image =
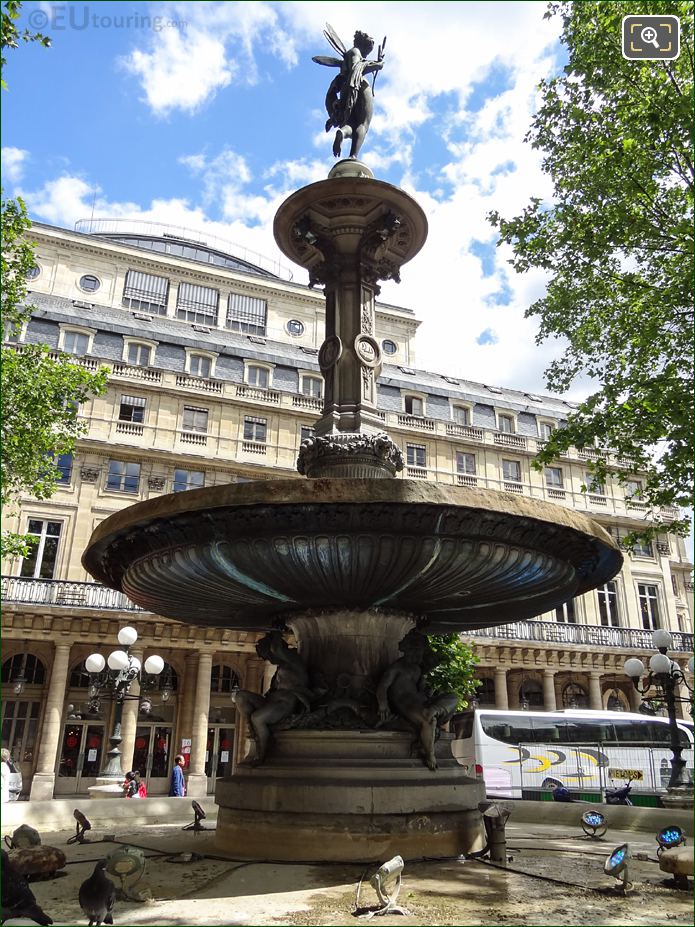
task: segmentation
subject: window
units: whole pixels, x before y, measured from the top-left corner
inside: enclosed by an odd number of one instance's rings
[[[542,440],[548,440],[551,436],[556,427],[553,424],[545,422],[540,422],[538,428],[539,426],[539,435]]]
[[[300,433],[300,441],[304,442],[303,441],[314,436],[314,428],[307,426],[301,426]]]
[[[270,372],[267,368],[254,365],[248,365],[246,369],[246,376],[248,385],[263,389],[268,389],[270,382]]]
[[[562,489],[563,487],[563,476],[562,469],[558,467],[545,467],[545,478],[546,486],[551,488]]]
[[[418,445],[408,444],[406,447],[406,457],[408,466],[422,468],[426,468],[426,447],[422,445]]]
[[[122,302],[123,306],[130,309],[143,311],[166,316],[169,288],[169,280],[164,277],[138,271],[128,270],[126,277]]]
[[[589,702],[587,693],[581,685],[574,683],[570,683],[563,688],[562,695],[562,704],[564,709],[580,709],[589,707]]]
[[[205,482],[205,475],[203,471],[191,471],[183,469],[175,469],[174,473],[173,492],[178,492],[203,487]]]
[[[183,411],[182,430],[186,432],[193,432],[207,434],[208,430],[208,410],[196,407],[185,406]]]
[[[8,343],[17,343],[22,340],[23,334],[24,324],[20,323],[15,324],[10,322],[6,322],[4,328],[4,333],[3,340]]]
[[[129,364],[136,366],[141,366],[145,367],[149,366],[151,362],[152,352],[151,346],[136,342],[131,342],[127,344],[127,350],[126,359]]]
[[[36,519],[29,519],[27,532],[32,538],[34,542],[28,555],[22,559],[20,569],[20,576],[41,579],[53,579],[55,570],[60,535],[62,526],[62,522],[47,521]]]
[[[458,425],[469,426],[471,422],[470,408],[456,405],[452,407],[452,418]]]
[[[476,459],[474,454],[465,452],[456,452],[456,461],[457,473],[463,474],[476,475]]]
[[[485,677],[481,679],[481,685],[477,688],[473,697],[477,699],[480,704],[495,705],[495,683],[493,678],[489,677]]]
[[[303,323],[299,320],[295,319],[290,319],[286,324],[286,329],[288,333],[293,336],[300,336],[304,333],[305,327]]]
[[[39,276],[41,272],[41,268],[37,265],[33,265],[26,273],[26,280],[34,280]]]
[[[244,422],[244,426],[243,437],[245,441],[249,441],[257,443],[266,443],[267,437],[267,420],[263,418],[251,417],[245,417]]]
[[[125,395],[121,395],[118,420],[136,423],[144,423],[146,400],[140,397]]]
[[[397,344],[393,341],[389,339],[382,340],[382,347],[384,354],[391,356],[397,353],[398,349]]]
[[[212,369],[212,362],[211,358],[205,355],[192,353],[189,357],[189,370],[192,375],[204,378],[210,377]]]
[[[585,483],[588,492],[595,495],[604,496],[605,494],[605,486],[597,480],[595,476],[590,472],[586,472],[585,477]]]
[[[520,699],[520,706],[523,708],[544,708],[543,692],[541,683],[536,680],[525,680],[522,684],[519,691]]]
[[[521,482],[521,466],[519,461],[502,459],[503,479],[509,482]]]
[[[18,653],[4,661],[2,665],[1,680],[3,685],[10,684],[21,672],[23,667],[27,685],[44,685],[45,681],[45,668],[42,662],[38,658],[31,654],[26,653],[26,663],[24,660],[25,653]]]
[[[506,433],[512,433],[515,431],[514,424],[514,416],[503,414],[498,414],[497,421],[497,425],[498,431]]]
[[[321,399],[323,392],[323,379],[315,376],[303,376],[301,384],[301,393],[306,396]]]
[[[227,327],[234,331],[263,336],[266,334],[267,314],[267,302],[262,299],[235,293],[230,293],[228,298],[226,323]]]
[[[619,627],[619,618],[617,586],[615,581],[610,581],[597,589],[597,593],[599,610],[601,625]]]
[[[180,283],[178,291],[176,313],[177,318],[204,325],[217,325],[219,292],[213,288],[187,283]]]
[[[404,408],[406,413],[415,416],[420,417],[424,417],[424,403],[422,398],[414,396],[404,396]]]
[[[229,693],[235,688],[240,687],[240,681],[239,677],[235,671],[227,666],[217,664],[212,666],[211,679],[211,692],[218,693]]]
[[[136,463],[117,460],[111,460],[109,463],[109,468],[106,486],[107,490],[132,493],[137,493],[139,488],[140,470],[140,463]]]
[[[60,484],[69,484],[71,480],[73,465],[73,454],[61,454],[56,459],[56,466],[60,473],[60,477],[56,480]]]
[[[79,287],[83,290],[90,293],[95,292],[99,289],[101,284],[99,279],[93,275],[83,275],[79,281]]]
[[[655,630],[660,627],[658,599],[658,589],[656,585],[638,583],[638,594],[643,628],[646,630]]]
[[[556,620],[561,623],[577,623],[574,599],[571,599],[555,609]]]
[[[637,557],[654,558],[654,551],[652,542],[644,540],[637,540],[633,548],[633,555]]]
[[[636,497],[640,497],[642,492],[643,486],[642,481],[638,480],[628,480],[625,484],[624,488],[625,498],[630,499]]]
[[[88,352],[90,337],[88,334],[70,330],[63,331],[63,341],[62,348],[64,352],[75,355],[83,355]]]

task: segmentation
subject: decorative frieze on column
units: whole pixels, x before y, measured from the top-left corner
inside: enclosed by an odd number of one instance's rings
[[[193,798],[204,798],[207,794],[207,777],[205,773],[205,762],[207,746],[207,738],[209,718],[212,654],[204,652],[199,654],[195,700],[193,712],[193,731],[191,755],[187,787],[187,794]]]
[[[57,755],[60,740],[61,726],[70,659],[71,644],[56,644],[43,722],[38,742],[39,750],[36,771],[33,778],[30,793],[30,800],[52,800],[55,782]]]

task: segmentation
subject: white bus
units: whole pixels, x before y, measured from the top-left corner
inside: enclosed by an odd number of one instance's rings
[[[575,797],[601,801],[606,788],[620,787],[632,779],[631,801],[635,804],[658,804],[657,796],[665,791],[671,774],[668,719],[661,717],[611,711],[569,710],[552,712],[516,711],[478,709],[460,714],[455,720],[454,754],[459,763],[469,769],[470,774],[484,778],[488,796],[508,798],[536,797],[541,792],[548,796],[551,783],[559,783],[567,787]],[[685,762],[684,781],[693,781],[693,725],[678,721]]]

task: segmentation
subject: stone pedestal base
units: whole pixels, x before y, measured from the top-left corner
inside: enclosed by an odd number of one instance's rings
[[[694,791],[692,786],[679,786],[667,789],[667,793],[661,796],[662,805],[666,808],[693,809],[694,805]]]
[[[49,773],[47,774],[37,773],[32,778],[30,793],[30,801],[52,800],[55,786],[55,773]]]
[[[215,845],[224,852],[256,859],[294,861],[382,861],[397,854],[406,859],[456,856],[483,848],[483,822],[477,806],[486,797],[483,782],[466,776],[451,754],[451,735],[442,734],[437,745],[438,770],[428,770],[420,758],[411,755],[412,735],[398,732],[318,731],[292,731],[277,733],[274,751],[262,767],[239,765],[231,778],[217,781],[216,802],[220,807]]]
[[[124,798],[123,784],[123,780],[117,780],[110,777],[97,777],[96,784],[88,789],[90,799],[99,799],[120,798]]]
[[[207,797],[207,790],[208,780],[206,775],[189,774],[186,781],[186,797],[193,799],[201,799]]]

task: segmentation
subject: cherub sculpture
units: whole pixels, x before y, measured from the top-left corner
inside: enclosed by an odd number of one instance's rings
[[[231,696],[240,713],[250,724],[256,744],[255,764],[261,764],[266,756],[272,733],[271,727],[285,720],[297,711],[309,711],[313,694],[309,686],[309,676],[304,663],[296,649],[290,648],[279,631],[271,631],[257,642],[256,649],[258,656],[278,666],[268,691],[265,696],[245,690],[235,690]]]
[[[333,127],[337,129],[333,147],[334,157],[340,157],[343,139],[351,138],[350,159],[357,159],[373,116],[373,89],[377,71],[382,70],[386,37],[379,47],[376,61],[366,59],[374,47],[374,40],[364,32],[355,31],[353,48],[347,50],[333,28],[327,23],[323,34],[332,47],[341,57],[314,56],[312,60],[321,65],[340,68],[339,74],[332,80],[327,93],[325,103],[328,116],[325,127],[327,133]],[[365,77],[369,72],[374,74],[371,87]]]
[[[440,661],[430,647],[425,635],[413,628],[399,643],[399,649],[403,656],[390,665],[381,677],[377,687],[377,699],[380,724],[386,723],[395,715],[407,721],[416,732],[428,767],[432,770],[436,770],[435,745],[437,729],[450,720],[456,710],[458,700],[455,693],[445,693],[432,696],[427,689],[425,683],[426,674]]]

